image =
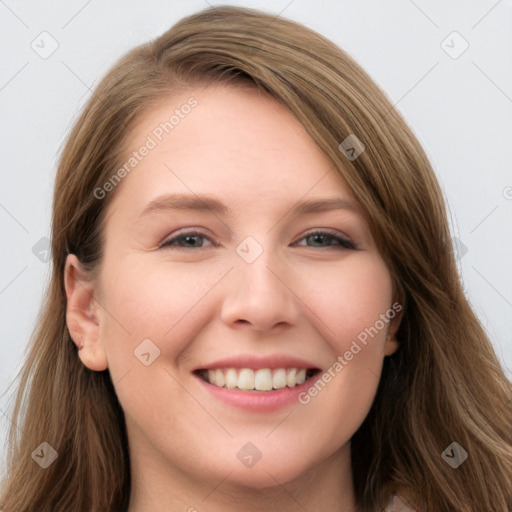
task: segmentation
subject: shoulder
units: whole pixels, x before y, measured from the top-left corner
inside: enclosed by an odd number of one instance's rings
[[[407,499],[405,495],[401,492],[397,492],[391,496],[384,511],[385,512],[418,512]]]

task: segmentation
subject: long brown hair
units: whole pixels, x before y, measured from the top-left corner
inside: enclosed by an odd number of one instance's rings
[[[402,490],[419,510],[440,512],[505,511],[512,508],[512,390],[487,336],[463,293],[451,244],[444,199],[429,160],[409,128],[380,89],[352,58],[322,36],[296,23],[253,10],[219,6],[185,18],[157,39],[134,49],[117,62],[95,90],[71,132],[61,155],[55,182],[52,223],[52,275],[20,378],[10,433],[7,471],[0,497],[0,506],[6,512],[120,511],[127,509],[130,492],[129,454],[123,414],[108,371],[91,372],[80,361],[66,325],[66,298],[63,281],[66,255],[73,252],[90,272],[99,272],[102,255],[102,229],[106,210],[115,191],[100,200],[93,194],[119,169],[124,141],[140,114],[179,88],[212,83],[248,84],[270,93],[295,115],[350,187],[363,208],[378,247],[387,264],[404,309],[398,333],[399,351],[386,359],[375,399],[369,414],[352,439],[352,465],[357,505],[365,512],[382,510],[390,493]],[[31,454],[45,440],[59,455],[46,470],[34,462]],[[455,441],[469,456],[456,470],[443,460],[442,453]],[[349,159],[338,147],[352,133],[366,146],[357,159]]]

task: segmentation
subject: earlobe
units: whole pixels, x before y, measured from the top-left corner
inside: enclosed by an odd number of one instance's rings
[[[393,354],[397,351],[399,347],[399,343],[398,342],[395,338],[391,339],[386,338],[386,343],[384,349],[384,354],[385,356],[389,356]]]
[[[66,313],[66,323],[72,339],[78,348],[78,355],[85,366],[93,371],[102,371],[108,368],[108,363],[105,350],[100,335],[100,321],[94,296],[95,284],[82,269],[78,258],[73,254],[68,254],[64,270],[64,284],[67,298]]]
[[[396,335],[402,320],[403,308],[401,308],[397,314],[391,319],[386,338],[384,350],[384,355],[389,356],[393,354],[399,349],[400,345],[396,338]]]
[[[91,370],[98,371],[105,371],[108,367],[108,362],[104,348],[100,341],[94,344],[84,345],[79,351],[79,356],[82,362],[85,366]]]

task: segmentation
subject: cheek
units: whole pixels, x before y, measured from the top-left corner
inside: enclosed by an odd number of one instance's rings
[[[106,298],[101,335],[107,354],[109,370],[119,400],[126,414],[135,418],[142,424],[150,418],[145,427],[149,432],[157,425],[176,425],[175,409],[170,404],[183,403],[183,388],[176,383],[181,377],[178,365],[190,343],[211,320],[212,310],[206,299],[209,293],[226,272],[203,265],[181,265],[179,269],[171,264],[148,265],[135,263],[127,259],[115,268],[115,272],[105,273],[104,286],[109,292]],[[193,403],[186,405],[193,410],[197,405]],[[183,429],[190,428],[190,417]]]
[[[337,270],[330,266],[318,266],[303,273],[300,284],[304,301],[315,314],[311,319],[338,355],[350,349],[352,340],[359,339],[364,342],[365,333],[368,339],[379,340],[385,337],[388,324],[380,319],[391,308],[392,294],[391,278],[383,260],[367,253],[346,261]]]
[[[314,294],[314,310],[322,319],[314,324],[321,327],[325,338],[330,346],[331,360],[317,380],[312,381],[311,385],[299,399],[313,427],[323,430],[326,439],[339,439],[340,443],[347,441],[359,427],[368,413],[373,402],[378,385],[382,368],[384,343],[390,319],[395,315],[391,309],[392,293],[391,279],[386,267],[380,259],[359,259],[348,269],[349,265],[333,279],[332,271],[324,274],[320,271],[313,276],[309,276],[308,283],[314,276],[316,283],[323,283],[322,289]]]
[[[115,271],[106,274],[101,287],[108,291],[104,303],[105,312],[101,335],[111,359],[111,370],[115,371],[116,361],[131,362],[137,348],[143,340],[150,339],[166,357],[176,358],[207,321],[206,315],[212,313],[206,309],[207,303],[206,297],[230,267],[223,271],[217,267],[205,265],[162,263],[158,265],[147,265],[126,257],[123,262],[115,267]]]

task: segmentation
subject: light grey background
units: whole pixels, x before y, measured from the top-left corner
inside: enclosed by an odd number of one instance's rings
[[[0,172],[0,226],[2,241],[0,256],[0,300],[1,322],[0,357],[0,457],[9,414],[6,389],[20,365],[49,276],[50,262],[44,263],[44,237],[49,237],[52,187],[59,151],[72,123],[96,83],[121,55],[136,45],[160,35],[182,17],[211,5],[232,4],[259,8],[297,20],[322,33],[351,54],[369,72],[403,114],[425,148],[433,164],[450,208],[453,236],[458,239],[459,265],[467,296],[484,325],[507,372],[512,377],[512,148],[512,2],[508,0],[453,1],[387,0],[358,1],[299,0],[227,2],[170,0],[149,2],[84,0],[63,2],[0,0],[1,69],[0,74],[0,139],[3,145]],[[52,44],[59,44],[55,52],[47,57]],[[466,40],[469,47],[459,57]]]

